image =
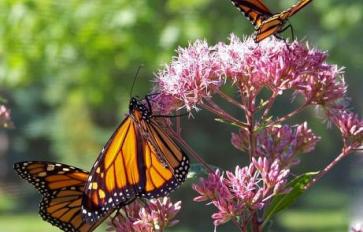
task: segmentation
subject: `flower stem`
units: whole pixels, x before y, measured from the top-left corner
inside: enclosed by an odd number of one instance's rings
[[[236,125],[241,128],[246,128],[246,124],[236,119],[232,116],[227,113],[221,109],[220,108],[216,108],[214,104],[213,106],[211,105],[206,103],[202,103],[201,106],[207,110],[215,114],[219,117],[226,121],[227,121],[235,125]]]
[[[259,219],[258,214],[256,211],[253,215],[252,220],[252,226],[251,231],[254,232],[262,232],[262,229],[261,224]]]
[[[226,94],[220,90],[217,90],[216,93],[218,94],[224,99],[228,102],[243,110],[243,111],[247,111],[246,110],[245,106],[241,104],[233,98]]]
[[[308,101],[295,110],[284,116],[275,120],[275,121],[270,122],[266,127],[269,127],[273,125],[277,125],[289,119],[302,111],[307,107],[305,106],[308,106],[310,101]]]
[[[305,190],[309,189],[315,184],[327,173],[340,161],[345,157],[352,151],[351,147],[343,147],[342,152],[330,163],[322,170],[318,173],[318,175],[309,182],[304,188]]]
[[[278,96],[277,92],[273,92],[272,96],[269,99],[267,103],[264,111],[261,117],[262,121],[264,121],[264,120],[268,115],[275,101],[277,96]]]
[[[255,154],[255,123],[254,119],[255,105],[255,100],[254,96],[249,96],[248,99],[248,108],[246,112],[246,121],[248,126],[249,146],[249,153],[250,161]]]
[[[231,220],[236,227],[242,232],[244,232],[243,228],[238,222],[236,219],[237,218],[232,218]]]

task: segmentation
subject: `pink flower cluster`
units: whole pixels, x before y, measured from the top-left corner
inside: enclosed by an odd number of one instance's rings
[[[335,65],[325,63],[327,54],[315,49],[310,49],[303,44],[296,42],[289,44],[274,38],[256,44],[251,37],[241,41],[238,37],[231,35],[229,44],[222,43],[209,47],[205,41],[197,41],[185,49],[181,48],[177,50],[178,54],[168,66],[159,72],[156,78],[156,89],[163,94],[172,96],[183,106],[190,110],[197,107],[204,99],[208,98],[224,84],[227,80],[231,80],[238,88],[242,94],[249,96],[256,96],[262,88],[267,88],[276,94],[280,94],[287,89],[291,89],[303,95],[307,103],[331,106],[344,96],[346,89],[341,70]]]
[[[311,129],[309,129],[306,122],[302,124],[293,126],[285,125],[275,125],[260,131],[256,136],[256,157],[265,157],[269,160],[279,160],[282,167],[286,167],[288,168],[299,163],[298,154],[307,153],[313,150],[320,138],[313,133]],[[245,130],[240,130],[240,133],[232,133],[231,143],[235,147],[245,152],[248,148],[248,137]]]
[[[351,228],[351,232],[363,232],[363,224],[358,224],[356,225]]]
[[[204,41],[198,41],[186,48],[180,48],[177,50],[178,56],[174,58],[170,65],[167,65],[164,70],[159,71],[156,81],[156,92],[163,93],[165,97],[173,96],[177,100],[183,102],[185,107],[190,110],[203,100],[203,97],[210,96],[212,92],[220,87],[223,83],[218,74],[218,65],[215,61],[215,59],[211,53],[208,44]]]
[[[140,201],[135,201],[124,207],[122,209],[111,221],[110,226],[107,230],[109,231],[124,232],[150,232],[163,231],[167,227],[173,226],[178,223],[178,220],[174,219],[177,214],[181,208],[181,201],[174,203],[171,202],[170,198],[166,197],[161,198],[149,200],[147,204],[144,204]]]
[[[216,171],[192,187],[200,194],[194,201],[208,201],[219,210],[212,215],[215,226],[231,221],[244,231],[251,227],[253,231],[260,231],[261,212],[275,195],[290,192],[286,186],[290,167],[299,163],[301,154],[312,152],[320,138],[311,131],[307,122],[291,125],[285,124],[309,106],[318,106],[323,110],[325,118],[329,119],[340,130],[344,144],[341,154],[321,171],[318,176],[304,187],[310,187],[346,155],[357,149],[363,149],[363,120],[349,110],[345,104],[347,87],[344,81],[342,69],[326,62],[327,54],[297,41],[290,43],[272,37],[256,44],[251,37],[242,40],[231,34],[229,43],[219,43],[211,47],[204,41],[197,41],[186,48],[179,48],[171,63],[159,72],[156,77],[154,91],[160,94],[153,98],[153,108],[169,113],[177,109],[186,108],[190,113],[194,109],[202,108],[214,114],[223,122],[238,127],[238,133],[232,133],[231,142],[234,147],[248,154],[251,162],[248,166],[242,168],[237,166],[234,173],[228,171],[224,173]],[[273,107],[277,98],[286,92],[293,93],[292,99],[298,96],[303,100],[299,107],[284,115],[273,115]],[[241,117],[227,112],[216,100],[215,96],[238,108]],[[224,84],[232,85],[238,94],[228,95],[221,90]]]
[[[11,120],[11,113],[9,109],[5,106],[4,105],[0,105],[0,126],[4,128],[9,128],[13,127],[13,122]]]
[[[346,146],[350,146],[350,148],[355,149],[362,149],[363,147],[363,120],[362,120],[354,113],[344,109],[340,110],[333,110],[328,113],[328,115],[332,121],[337,127],[340,131],[344,141],[345,145]]]
[[[275,130],[280,130],[280,135],[286,133],[277,146],[266,144],[267,140],[280,138],[264,138],[263,134],[259,135],[260,144],[265,145],[263,149],[280,149],[284,148],[291,149],[282,154],[288,162],[292,164],[298,161],[291,155],[295,152],[304,153],[313,149],[318,139],[311,131],[293,131],[285,126],[279,129],[272,127],[280,124],[308,106],[317,105],[321,107],[327,115],[342,132],[344,140],[354,144],[355,148],[362,146],[362,120],[352,113],[341,102],[345,102],[347,86],[344,81],[342,69],[334,65],[326,63],[327,53],[310,48],[306,45],[295,41],[290,44],[273,37],[260,43],[256,44],[251,37],[242,41],[232,34],[229,43],[219,43],[214,46],[210,46],[204,41],[197,41],[186,48],[177,49],[178,54],[167,67],[157,73],[155,90],[163,94],[155,101],[155,105],[162,105],[167,112],[185,107],[188,111],[202,107],[233,124],[238,125],[241,129],[239,134],[232,134],[232,145],[244,151],[250,146],[250,141],[243,140],[252,132],[243,127],[244,123],[234,119],[211,101],[214,94],[218,94],[245,111],[246,114],[251,116],[258,108],[266,109],[259,123],[270,125],[265,131],[266,136]],[[305,100],[298,110],[285,117],[280,118],[278,122],[262,121],[271,119],[268,114],[277,96],[287,90],[293,90],[294,96],[301,95]],[[222,85],[229,82],[236,87],[241,96],[240,102],[230,97],[226,97],[220,89]],[[263,88],[270,90],[271,96],[264,104],[256,105],[256,98]],[[295,144],[287,147],[283,145],[290,140]],[[265,151],[265,156],[274,151]],[[307,137],[298,135],[305,132]]]
[[[278,161],[270,162],[265,158],[253,159],[250,165],[242,168],[237,166],[234,173],[227,171],[224,176],[218,170],[214,173],[210,173],[206,179],[201,178],[200,183],[193,185],[193,189],[201,194],[193,199],[198,202],[205,201],[210,201],[219,211],[213,214],[214,224],[216,226],[223,224],[231,220],[235,220],[242,224],[247,222],[247,218],[251,213],[263,208],[265,205],[274,195],[287,192],[286,186],[289,170],[281,168]]]

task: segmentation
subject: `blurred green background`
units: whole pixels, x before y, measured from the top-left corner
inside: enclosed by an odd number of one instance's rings
[[[137,68],[144,65],[134,89],[134,94],[142,96],[150,90],[154,73],[171,59],[177,47],[199,38],[206,38],[210,44],[226,40],[231,31],[242,37],[253,32],[253,27],[232,5],[230,0],[110,0],[106,1],[94,0],[83,1],[79,0],[0,0],[0,95],[7,99],[16,129],[0,131],[0,231],[31,232],[59,231],[37,216],[39,195],[32,187],[16,176],[12,169],[12,163],[22,160],[46,160],[62,162],[89,170],[103,145],[126,113],[131,85]],[[362,47],[363,25],[363,0],[321,0],[314,1],[291,19],[297,38],[306,40],[312,46],[329,51],[329,62],[346,67],[346,81],[349,86],[349,100],[354,110],[361,115],[363,107],[363,51]],[[363,174],[362,167],[363,161],[357,154],[343,161],[315,187],[309,191],[290,209],[278,215],[271,225],[272,231],[321,232],[347,231],[353,220],[363,221],[363,213],[359,214],[359,200],[362,196]],[[237,164],[246,165],[245,157],[237,152],[229,143],[231,128],[214,121],[211,115],[202,111],[193,119],[183,119],[183,136],[209,163],[224,168],[232,168]],[[292,170],[296,174],[321,168],[336,156],[341,144],[337,131],[326,127],[312,109],[303,113],[296,121],[309,120],[311,126],[323,139],[314,152],[303,157],[301,165]],[[191,201],[197,194],[191,190],[191,180],[172,196],[183,201],[183,209],[179,215],[180,223],[171,230],[176,232],[201,231],[214,231],[210,216],[214,208]],[[266,0],[267,4],[276,12],[288,7],[295,1],[285,0]],[[235,231],[232,226],[220,226],[217,231]],[[280,101],[277,107],[289,105],[290,99]]]

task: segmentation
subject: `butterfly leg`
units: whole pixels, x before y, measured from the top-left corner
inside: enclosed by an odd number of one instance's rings
[[[122,214],[120,212],[120,210],[123,208],[118,208],[115,214],[111,219],[111,223],[114,227],[118,227],[117,226],[115,223],[116,218],[120,216],[120,214],[122,217]]]
[[[151,93],[145,96],[145,97],[149,97],[157,95],[160,95],[162,93],[158,92],[154,92],[156,93]],[[150,99],[149,98],[149,100],[150,100]]]
[[[153,94],[149,94],[144,97],[148,106],[150,114],[153,116],[151,117],[164,117],[169,118],[180,117],[184,116],[189,115],[189,113],[185,113],[176,115],[153,115],[152,110],[151,104],[150,101],[152,99],[148,98],[151,96],[161,94],[159,93],[151,93]]]
[[[143,204],[144,207],[148,206],[148,200],[143,198],[140,198],[138,199],[141,204]]]
[[[149,97],[153,95],[155,95],[157,94],[153,94],[151,95],[147,95],[144,97],[148,106],[148,109],[151,116],[152,114],[152,109]]]
[[[161,117],[168,118],[174,118],[183,117],[189,115],[189,113],[181,113],[183,114],[171,115],[153,115],[154,119],[156,117],[163,118]]]
[[[282,37],[277,34],[273,35],[278,39],[284,42],[287,47],[288,50],[291,51],[289,47],[289,45],[286,39]]]
[[[285,42],[286,43],[287,43],[286,39],[281,36],[277,34],[273,35],[278,39]]]
[[[290,29],[291,34],[293,41],[295,39],[294,32],[294,30],[292,24],[288,23],[288,25],[280,30],[279,33],[281,33],[287,30],[288,29]]]

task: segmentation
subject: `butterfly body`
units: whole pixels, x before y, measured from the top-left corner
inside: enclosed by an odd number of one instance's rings
[[[248,18],[255,27],[255,42],[259,42],[272,35],[276,35],[286,30],[289,26],[285,26],[289,18],[300,10],[305,6],[313,0],[301,0],[297,3],[288,9],[279,13],[275,14],[272,13],[262,0],[231,0],[234,5]]]
[[[129,108],[129,113],[116,130],[102,150],[92,169],[86,186],[82,204],[82,212],[87,221],[95,221],[107,214],[114,208],[122,207],[137,198],[144,198],[149,199],[164,196],[177,188],[185,180],[189,167],[189,161],[183,150],[179,148],[152,115],[150,103],[146,97],[146,104],[135,98],[131,98]]]

